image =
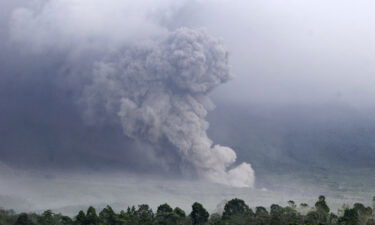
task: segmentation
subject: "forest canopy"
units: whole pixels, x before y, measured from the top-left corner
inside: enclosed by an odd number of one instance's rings
[[[192,206],[191,212],[188,214],[179,207],[173,208],[166,203],[159,206],[155,211],[146,204],[129,207],[125,210],[117,212],[109,205],[99,211],[91,205],[86,211],[80,210],[76,216],[68,216],[48,210],[40,214],[34,213],[17,213],[12,210],[0,209],[0,225],[375,225],[375,197],[373,197],[373,206],[366,206],[361,203],[356,203],[352,206],[344,205],[335,213],[332,212],[326,202],[325,196],[320,196],[313,206],[303,203],[297,205],[294,201],[290,200],[286,206],[281,206],[277,204],[273,204],[268,208],[261,206],[251,208],[242,200],[236,198],[226,202],[222,213],[215,213],[209,214],[202,204],[195,202]]]

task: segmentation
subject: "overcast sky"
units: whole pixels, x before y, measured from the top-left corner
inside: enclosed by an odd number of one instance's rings
[[[148,2],[136,4],[128,14],[142,14],[142,5],[148,10],[158,8],[164,12],[158,14],[165,17],[164,22],[167,27],[190,26],[206,28],[211,34],[222,37],[230,52],[230,59],[232,66],[232,70],[236,75],[236,79],[224,86],[216,93],[223,93],[222,97],[232,101],[269,102],[294,102],[313,103],[337,101],[357,105],[372,105],[373,86],[375,82],[374,75],[375,42],[375,3],[370,0],[353,1],[349,0],[305,0],[301,1],[291,0],[270,0],[264,1],[258,0],[248,1],[202,0],[200,1],[179,1],[173,4],[169,1]],[[1,1],[1,26],[4,27],[9,21],[6,17],[10,15],[10,11],[16,6],[26,5],[20,1]],[[86,29],[88,23],[96,22],[89,8],[86,15],[82,15],[82,29]],[[96,26],[106,26],[121,27],[121,21],[116,18]],[[70,25],[69,21],[76,19],[66,16],[66,23],[60,21],[62,25]],[[105,10],[99,10],[99,14],[107,15]],[[114,9],[108,6],[106,11]],[[125,27],[129,24],[127,20]],[[110,35],[117,33],[113,31]]]
[[[337,101],[357,105],[366,104],[373,105],[372,100],[374,93],[375,25],[375,3],[371,1],[336,1],[309,0],[261,1],[224,1],[220,2],[210,1],[202,6],[198,5],[191,12],[199,15],[191,18],[185,17],[188,21],[193,20],[194,24],[204,26],[213,32],[223,37],[231,52],[231,61],[237,78],[222,89],[232,98],[240,101],[271,102],[286,102],[313,103]]]
[[[226,110],[236,109],[232,104],[254,105],[258,103],[269,105],[330,105],[340,104],[364,109],[374,108],[375,84],[375,2],[371,0],[142,0],[0,0],[0,137],[0,168],[8,168],[3,163],[23,169],[30,167],[46,168],[59,166],[73,170],[82,165],[92,168],[111,167],[151,174],[158,173],[167,176],[168,171],[176,171],[189,179],[197,175],[224,183],[242,187],[254,185],[254,172],[246,162],[238,167],[242,160],[236,160],[235,149],[221,146],[207,136],[206,112],[213,108],[206,94],[210,91],[214,104],[226,107],[221,120],[225,120]],[[94,118],[94,125],[87,120],[86,102],[91,103],[100,116]],[[139,103],[132,94],[144,90],[147,101]],[[227,63],[226,51],[229,51],[229,63],[233,79],[228,82]],[[267,142],[268,136],[254,131],[254,136],[262,136]],[[251,143],[245,143],[244,152],[253,147]],[[162,82],[154,82],[154,73],[161,78]],[[226,127],[216,133],[227,134]],[[192,169],[198,174],[178,170]],[[268,129],[273,130],[275,125],[271,121]],[[311,113],[308,107],[302,114]],[[278,112],[273,112],[276,123]],[[139,73],[133,73],[129,64]],[[199,146],[192,149],[185,146]],[[177,30],[182,27],[192,28]],[[234,182],[238,178],[241,182]]]

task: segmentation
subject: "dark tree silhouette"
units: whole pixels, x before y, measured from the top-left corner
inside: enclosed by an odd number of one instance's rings
[[[192,205],[192,211],[190,215],[192,223],[192,225],[202,225],[207,222],[209,217],[209,213],[207,211],[200,203],[196,202]]]
[[[34,223],[30,220],[28,215],[25,213],[21,213],[17,219],[14,225],[33,225]]]

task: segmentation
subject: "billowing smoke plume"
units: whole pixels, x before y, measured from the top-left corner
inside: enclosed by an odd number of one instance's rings
[[[110,122],[120,123],[126,136],[153,147],[155,151],[165,148],[172,148],[182,161],[181,168],[187,165],[200,177],[215,182],[240,187],[252,187],[254,182],[254,174],[250,164],[244,163],[231,169],[236,160],[236,153],[230,148],[214,144],[207,136],[208,123],[205,119],[207,113],[213,106],[207,94],[216,87],[230,79],[227,51],[219,41],[200,30],[182,28],[172,31],[154,22],[157,18],[165,19],[165,15],[154,16],[169,6],[168,1],[161,1],[165,7],[153,9],[149,12],[145,9],[139,9],[148,4],[136,4],[129,1],[92,1],[54,0],[45,2],[35,10],[20,9],[13,12],[13,40],[27,44],[39,52],[43,51],[68,52],[68,60],[65,60],[64,71],[69,71],[69,81],[66,85],[72,80],[76,82],[71,89],[78,89],[77,100],[83,110],[83,115],[91,122]],[[96,56],[84,58],[94,51]],[[80,63],[86,65],[78,67]],[[143,13],[138,15],[138,11]]]
[[[205,117],[212,104],[206,94],[218,85],[227,81],[230,77],[227,52],[217,40],[200,31],[181,28],[168,35],[164,40],[145,46],[126,48],[112,56],[107,60],[97,63],[94,73],[93,83],[86,88],[84,99],[87,103],[89,109],[88,114],[93,118],[96,111],[100,112],[105,111],[117,116],[121,122],[125,135],[152,143],[157,144],[165,139],[174,146],[184,160],[193,165],[199,175],[212,181],[240,187],[252,186],[254,177],[250,165],[245,163],[227,172],[228,167],[236,161],[236,153],[230,148],[213,144],[206,134],[208,127]]]

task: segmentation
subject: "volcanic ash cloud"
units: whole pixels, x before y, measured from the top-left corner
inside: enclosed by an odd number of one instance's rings
[[[95,120],[104,115],[115,119],[121,123],[125,135],[139,141],[158,146],[167,141],[175,149],[183,161],[191,165],[199,177],[214,182],[239,187],[254,187],[254,173],[249,163],[243,163],[232,169],[227,169],[236,162],[236,154],[231,148],[214,144],[208,137],[206,132],[209,125],[205,118],[208,112],[213,106],[207,94],[217,86],[228,81],[231,77],[228,64],[228,53],[220,42],[203,31],[182,28],[167,34],[159,40],[125,47],[96,63],[91,83],[85,87],[82,100],[87,107],[85,115]]]

